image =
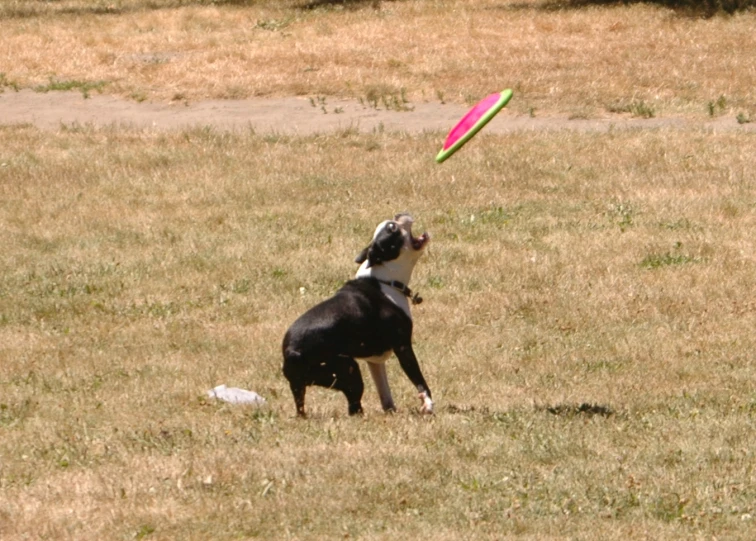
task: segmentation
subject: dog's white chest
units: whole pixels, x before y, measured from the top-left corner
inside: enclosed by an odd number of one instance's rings
[[[408,317],[412,318],[410,310],[409,301],[408,297],[404,293],[389,285],[385,284],[381,284],[381,290],[386,297],[406,313]]]
[[[355,278],[377,278],[381,283],[381,290],[386,297],[403,311],[411,318],[409,300],[405,293],[394,287],[389,284],[395,281],[408,284],[412,268],[407,269],[400,265],[392,265],[392,262],[386,263],[379,267],[368,267],[367,262],[363,262],[357,272]]]

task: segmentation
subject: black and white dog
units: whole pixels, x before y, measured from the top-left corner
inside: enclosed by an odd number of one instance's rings
[[[395,406],[388,383],[385,362],[393,351],[403,370],[418,390],[424,413],[433,413],[431,393],[422,374],[412,347],[412,323],[409,301],[419,302],[419,297],[413,297],[408,285],[413,269],[429,240],[429,234],[423,233],[419,238],[412,235],[413,218],[407,214],[397,214],[393,220],[386,220],[377,226],[371,243],[354,259],[360,266],[355,279],[349,281],[332,297],[311,308],[296,320],[288,330],[283,341],[283,371],[293,393],[298,415],[305,416],[305,395],[307,386],[316,385],[341,391],[347,397],[349,415],[362,413],[361,400],[364,388],[361,372],[356,358],[367,362],[385,411],[395,411]]]

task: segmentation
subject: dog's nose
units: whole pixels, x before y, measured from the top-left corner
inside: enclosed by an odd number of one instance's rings
[[[413,217],[408,213],[404,212],[403,212],[395,215],[394,220],[395,221],[401,223],[399,224],[406,223],[412,224],[414,221]]]

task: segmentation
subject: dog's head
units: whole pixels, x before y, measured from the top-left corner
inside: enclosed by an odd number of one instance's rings
[[[429,233],[424,233],[418,237],[414,237],[412,233],[413,218],[409,214],[403,213],[395,216],[393,220],[387,220],[378,225],[370,243],[356,258],[355,262],[361,265],[361,270],[384,265],[401,268],[410,274],[414,265],[419,258],[430,239]],[[402,279],[398,275],[395,279]],[[408,275],[403,279],[408,280]]]

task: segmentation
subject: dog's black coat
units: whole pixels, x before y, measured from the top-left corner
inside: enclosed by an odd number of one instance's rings
[[[283,372],[290,383],[298,414],[303,416],[306,386],[317,385],[341,391],[347,398],[350,415],[362,412],[361,400],[364,388],[360,367],[355,359],[379,356],[394,351],[404,372],[420,392],[430,394],[412,347],[412,319],[383,293],[379,281],[373,278],[358,278],[348,282],[332,297],[311,308],[295,321],[285,335],[282,346],[284,359]],[[374,242],[371,246],[382,245],[382,252],[399,250],[389,242]],[[393,255],[374,252],[375,259]]]

